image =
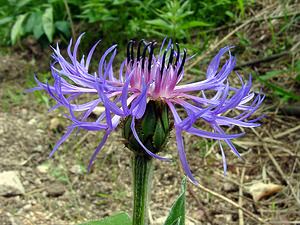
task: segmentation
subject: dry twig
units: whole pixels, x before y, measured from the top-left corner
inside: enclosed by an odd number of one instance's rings
[[[266,151],[268,155],[278,172],[285,181],[288,186],[290,189],[293,196],[298,204],[300,205],[300,200],[291,184],[289,180],[285,175],[280,166],[277,162],[273,155],[272,154],[269,150],[267,146],[264,143],[263,147],[265,151]]]
[[[243,205],[243,185],[245,173],[245,166],[242,170],[240,181],[239,190],[239,205],[242,209]],[[244,219],[243,212],[240,208],[238,211],[239,217],[239,225],[244,225]]]
[[[207,188],[200,184],[199,183],[197,187],[203,191],[204,191],[214,196],[227,202],[237,208],[241,210],[250,218],[261,224],[269,224],[268,222],[264,220],[260,217],[254,214],[246,209],[242,207],[238,204],[232,200],[214,191]]]

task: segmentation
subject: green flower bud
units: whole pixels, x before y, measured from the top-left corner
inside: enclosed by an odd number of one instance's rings
[[[160,101],[152,101],[152,100],[147,103],[146,110],[144,116],[140,119],[135,121],[135,127],[138,135],[141,141],[148,149],[154,153],[157,153],[161,151],[167,142],[170,133],[171,127],[169,121],[169,110],[166,104]],[[125,144],[129,149],[138,154],[146,154],[142,146],[138,143],[133,134],[131,130],[131,125],[132,117],[127,117],[124,122],[123,135],[125,139]]]

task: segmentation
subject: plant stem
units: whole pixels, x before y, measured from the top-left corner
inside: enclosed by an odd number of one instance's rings
[[[133,173],[133,192],[134,196],[133,215],[133,225],[148,225],[148,207],[150,196],[150,191],[152,176],[152,159],[148,157],[150,156],[134,154],[132,159]]]
[[[72,35],[73,40],[75,40],[76,37],[75,32],[74,26],[71,13],[70,8],[69,8],[67,0],[64,0],[64,3],[66,10],[70,23]]]

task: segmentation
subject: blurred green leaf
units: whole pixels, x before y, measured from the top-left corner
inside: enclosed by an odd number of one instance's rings
[[[22,35],[23,29],[22,30],[22,25],[27,15],[28,14],[23,14],[19,16],[18,16],[16,21],[12,28],[11,33],[11,40],[12,44],[15,44],[18,38]]]
[[[18,0],[17,3],[16,7],[20,8],[26,5],[31,2],[33,1],[31,0]]]
[[[165,225],[185,225],[185,201],[186,183],[186,177],[184,177],[182,181],[182,188],[181,193],[173,205],[167,218],[164,224]]]
[[[51,7],[47,8],[42,16],[42,23],[44,31],[49,41],[52,42],[53,38],[54,31],[53,16],[53,9],[54,8]]]
[[[297,74],[295,81],[296,79],[296,82],[300,84],[300,74],[298,76]]]
[[[129,217],[127,213],[121,213],[116,215],[108,217],[107,217],[101,220],[95,221],[91,221],[84,223],[78,225],[132,225],[131,219]]]
[[[3,25],[12,21],[13,19],[13,17],[6,17],[1,19],[0,20],[0,25]]]
[[[283,73],[285,71],[279,70],[276,70],[272,71],[266,72],[266,74],[259,77],[259,79],[265,81],[277,76]]]
[[[168,29],[170,28],[170,24],[169,24],[163,20],[161,19],[155,19],[153,20],[149,20],[145,22],[148,24],[155,25],[155,26],[163,28]]]
[[[204,22],[205,21],[189,21],[191,22],[187,22],[180,26],[178,27],[181,29],[185,29],[197,27],[205,27],[212,26],[212,24]]]
[[[70,36],[70,26],[68,22],[66,21],[58,21],[56,22],[55,23],[55,27],[60,31],[67,36]]]
[[[24,27],[24,31],[27,33],[31,32],[35,29],[34,28],[38,22],[40,18],[39,19],[39,15],[38,13],[40,12],[34,12],[30,14],[26,22]]]
[[[231,18],[235,18],[235,16],[232,12],[227,10],[225,13],[225,14]]]
[[[245,14],[244,0],[238,0],[238,6],[240,10],[241,16],[243,18]]]

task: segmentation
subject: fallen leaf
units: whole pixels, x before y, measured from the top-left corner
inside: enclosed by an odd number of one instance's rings
[[[248,192],[252,195],[254,201],[259,201],[264,198],[275,194],[279,192],[283,189],[283,186],[281,185],[270,183],[266,184],[261,182],[257,182],[246,188]]]

